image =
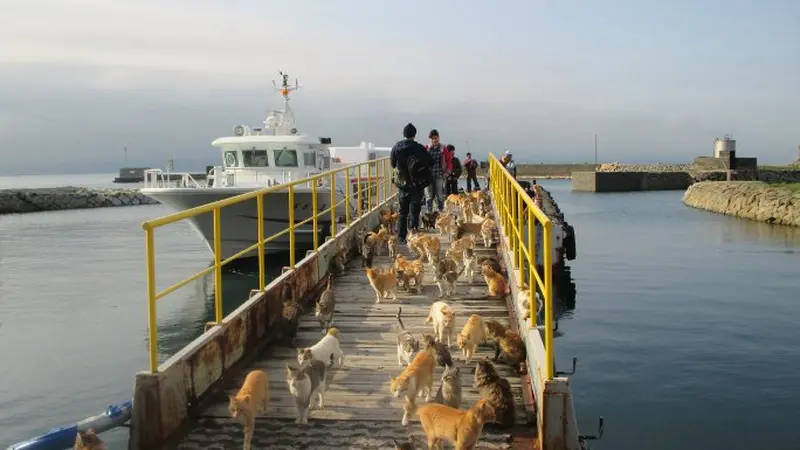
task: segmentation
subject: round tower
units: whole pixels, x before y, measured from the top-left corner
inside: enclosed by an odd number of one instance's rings
[[[714,152],[713,156],[716,158],[720,158],[723,151],[735,154],[736,146],[736,141],[730,138],[730,135],[726,134],[722,139],[718,138],[715,138],[714,143]]]

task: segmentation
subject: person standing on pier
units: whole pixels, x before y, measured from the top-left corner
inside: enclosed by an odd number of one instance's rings
[[[467,192],[472,192],[473,182],[476,191],[480,191],[480,186],[477,179],[476,173],[478,165],[477,161],[472,158],[471,152],[467,152],[465,161],[463,165],[466,172],[466,180]]]
[[[458,181],[462,173],[462,166],[459,159],[455,155],[455,148],[452,144],[448,144],[446,147],[447,154],[449,155],[450,164],[450,169],[446,176],[446,187],[445,191],[446,195],[455,194],[459,193]]]
[[[412,229],[418,228],[424,189],[429,186],[432,181],[431,171],[434,161],[428,151],[419,143],[415,140],[417,129],[413,124],[409,123],[404,127],[403,132],[404,139],[396,143],[393,147],[390,154],[390,160],[393,171],[394,182],[398,189],[399,212],[398,225],[398,239],[400,243],[406,244],[409,222]]]
[[[512,177],[516,179],[517,175],[517,171],[515,161],[514,163],[512,154],[510,150],[506,150],[502,159],[501,158],[501,162],[506,169]]]
[[[431,169],[431,184],[426,188],[427,198],[427,211],[433,211],[433,206],[434,198],[436,199],[438,210],[442,211],[444,207],[444,174],[449,172],[449,159],[441,144],[439,133],[435,128],[429,132],[429,144],[426,148],[433,161]]]

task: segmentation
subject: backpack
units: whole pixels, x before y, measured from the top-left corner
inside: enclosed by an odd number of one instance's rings
[[[453,155],[452,160],[452,164],[451,177],[456,178],[460,178],[462,174],[462,166],[459,159]]]
[[[410,179],[408,185],[418,188],[424,188],[431,184],[432,180],[431,167],[418,159],[415,155],[409,155],[407,159],[408,173]]]

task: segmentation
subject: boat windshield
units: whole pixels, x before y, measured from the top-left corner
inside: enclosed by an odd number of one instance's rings
[[[280,149],[274,150],[274,161],[276,167],[298,167],[297,151],[293,149],[282,148],[284,149]]]
[[[267,150],[243,150],[242,153],[244,167],[269,167],[268,159],[268,155]]]

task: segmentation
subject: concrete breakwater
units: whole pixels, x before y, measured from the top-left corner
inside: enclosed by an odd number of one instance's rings
[[[33,189],[8,189],[0,190],[0,214],[25,213],[30,212],[122,206],[129,206],[151,204],[157,204],[157,201],[146,196],[133,189],[101,189],[67,186],[67,187]]]
[[[800,191],[791,189],[777,185],[771,185],[760,182],[700,182],[692,185],[688,188],[683,197],[683,201],[687,206],[737,217],[777,224],[796,226],[800,227]]]

